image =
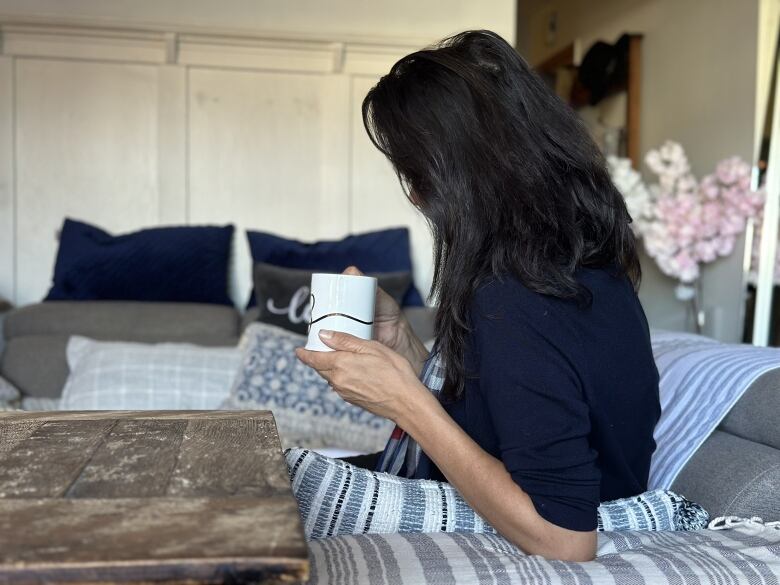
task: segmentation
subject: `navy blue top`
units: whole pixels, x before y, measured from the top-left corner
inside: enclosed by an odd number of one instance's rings
[[[575,303],[532,292],[512,276],[484,284],[475,294],[470,313],[472,328],[465,353],[466,379],[463,398],[443,405],[449,414],[484,450],[502,461],[516,483],[530,496],[539,514],[552,523],[571,530],[586,531],[596,529],[598,503],[646,492],[650,460],[655,447],[653,431],[660,414],[657,370],[653,359],[647,322],[639,300],[627,278],[613,276],[605,270],[582,269],[577,278],[593,293],[592,305],[584,309]],[[445,480],[433,463],[423,453],[415,477]]]

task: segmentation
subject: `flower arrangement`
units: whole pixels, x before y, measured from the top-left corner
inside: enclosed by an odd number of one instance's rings
[[[739,235],[745,230],[748,220],[758,217],[763,207],[765,193],[763,189],[751,191],[751,166],[737,156],[725,159],[716,166],[714,172],[699,180],[692,174],[688,159],[681,145],[670,140],[658,148],[650,151],[645,158],[646,165],[657,177],[657,182],[647,187],[627,159],[608,158],[608,164],[614,183],[624,196],[629,212],[634,220],[634,232],[643,240],[646,252],[654,259],[663,273],[680,281],[676,294],[682,300],[689,300],[694,294],[693,286],[700,277],[701,265],[732,254]]]

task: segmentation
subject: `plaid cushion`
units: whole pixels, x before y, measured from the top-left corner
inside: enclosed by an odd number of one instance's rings
[[[464,533],[495,533],[494,529],[473,510],[449,483],[401,478],[391,474],[371,471],[303,449],[293,449],[286,452],[293,492],[297,498],[307,538],[314,539],[347,534],[459,532]],[[620,531],[631,530],[688,530],[704,528],[709,520],[707,512],[699,506],[672,492],[659,490],[633,497],[602,504],[598,509],[598,530]]]
[[[241,355],[236,348],[209,348],[181,343],[144,344],[140,343],[95,341],[84,337],[74,336],[68,341],[67,356],[70,373],[63,391],[61,403],[61,410],[188,410],[215,409],[227,397],[240,365]]]

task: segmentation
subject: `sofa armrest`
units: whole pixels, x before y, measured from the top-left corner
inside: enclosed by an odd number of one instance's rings
[[[736,436],[780,450],[780,425],[777,420],[780,415],[780,368],[765,373],[756,379],[745,393],[735,405],[721,423],[720,429]]]
[[[672,486],[673,490],[702,505],[713,517],[731,515],[745,517],[760,516],[766,521],[780,521],[780,449],[745,439],[717,429],[703,444],[681,472]]]

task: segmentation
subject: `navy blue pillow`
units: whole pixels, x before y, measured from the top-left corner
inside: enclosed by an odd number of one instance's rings
[[[120,300],[233,304],[228,295],[228,274],[233,226],[194,226],[153,228],[122,235],[114,236],[92,225],[67,218],[62,227],[52,286],[45,300]]]
[[[352,235],[337,241],[323,241],[308,243],[288,239],[262,232],[246,231],[252,257],[254,263],[264,263],[282,267],[337,273],[352,265],[367,273],[398,272],[412,272],[412,266],[408,228],[393,228],[374,232]],[[424,302],[413,282],[403,297],[402,306],[423,306]],[[247,308],[255,305],[255,295],[253,291]]]

